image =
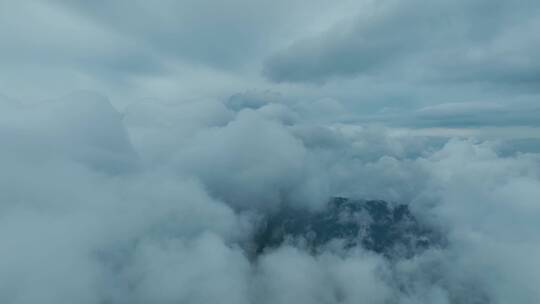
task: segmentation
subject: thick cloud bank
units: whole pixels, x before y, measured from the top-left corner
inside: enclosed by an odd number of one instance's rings
[[[540,213],[540,153],[502,153],[503,142],[480,141],[472,138],[438,138],[391,132],[381,127],[317,123],[305,111],[272,98],[254,100],[240,94],[225,100],[204,100],[172,103],[155,101],[134,103],[119,112],[102,95],[82,92],[38,104],[1,99],[0,108],[0,302],[9,304],[52,303],[369,303],[540,303],[540,238],[538,234]],[[358,245],[342,247],[328,244],[313,252],[298,242],[285,242],[252,256],[253,237],[265,219],[288,208],[301,212],[319,212],[334,196],[380,200],[407,205],[417,220],[445,237],[446,243],[392,259]]]

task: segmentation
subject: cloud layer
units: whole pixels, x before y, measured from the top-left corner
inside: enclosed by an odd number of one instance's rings
[[[535,283],[540,279],[536,257],[540,250],[540,241],[535,231],[540,210],[537,202],[540,186],[540,155],[534,154],[499,155],[494,143],[460,139],[449,140],[441,146],[437,141],[405,135],[390,135],[386,129],[351,129],[345,126],[314,125],[301,119],[284,123],[280,116],[268,115],[272,102],[254,110],[250,104],[234,113],[222,103],[211,101],[183,104],[138,104],[119,114],[103,96],[82,92],[37,105],[2,102],[2,149],[1,210],[0,300],[5,303],[177,303],[205,303],[217,301],[228,303],[354,303],[367,300],[371,303],[532,303],[540,299]],[[447,247],[425,251],[413,258],[392,261],[358,247],[342,251],[330,248],[315,255],[298,246],[284,245],[253,259],[246,250],[261,217],[285,206],[309,210],[320,208],[331,195],[383,199],[408,204],[421,220],[444,232],[450,242]],[[284,111],[295,112],[284,105]]]

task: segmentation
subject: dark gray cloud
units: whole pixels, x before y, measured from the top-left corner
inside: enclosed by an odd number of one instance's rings
[[[349,77],[358,75],[385,74],[397,74],[406,77],[418,77],[415,72],[420,72],[430,78],[440,78],[447,80],[499,82],[509,84],[536,84],[538,80],[537,51],[539,42],[536,33],[539,6],[533,1],[520,1],[516,3],[477,0],[452,2],[446,1],[434,1],[427,3],[420,1],[392,1],[374,4],[355,18],[338,25],[321,35],[297,41],[287,48],[270,57],[266,63],[264,73],[271,80],[279,82],[311,82],[320,83],[336,77]]]

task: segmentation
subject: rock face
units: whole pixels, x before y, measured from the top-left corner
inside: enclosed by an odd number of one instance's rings
[[[256,254],[260,254],[267,249],[276,247],[287,242],[304,245],[312,252],[317,252],[319,249],[332,243],[347,249],[359,246],[390,258],[407,258],[435,244],[441,244],[441,240],[437,233],[427,226],[420,223],[411,213],[407,205],[397,205],[378,200],[361,201],[338,197],[330,200],[326,209],[318,212],[311,212],[287,209],[269,217],[259,230],[255,237]]]

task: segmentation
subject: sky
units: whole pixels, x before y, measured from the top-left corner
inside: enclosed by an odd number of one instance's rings
[[[258,1],[234,0],[223,3],[214,1],[96,1],[2,1],[0,38],[2,73],[0,77],[0,92],[10,98],[36,101],[55,98],[73,90],[93,90],[108,96],[118,109],[143,99],[158,99],[177,102],[196,99],[225,99],[235,94],[281,94],[285,102],[329,103],[341,105],[346,113],[332,120],[379,123],[408,128],[505,128],[518,137],[539,137],[519,128],[538,128],[539,107],[538,102],[540,71],[538,49],[540,45],[538,32],[540,4],[531,0],[507,1],[503,0],[445,1],[364,0],[360,1]]]
[[[0,0],[0,302],[9,304],[58,303],[106,304],[127,303],[311,303],[452,304],[539,303],[540,203],[540,2],[532,0],[342,0],[260,0],[60,1]],[[311,212],[324,209],[329,198],[337,196],[359,199],[378,199],[408,205],[417,218],[445,236],[448,244],[393,261],[362,248],[323,248],[317,255],[296,243],[287,243],[253,258],[247,248],[262,221],[287,207]]]

